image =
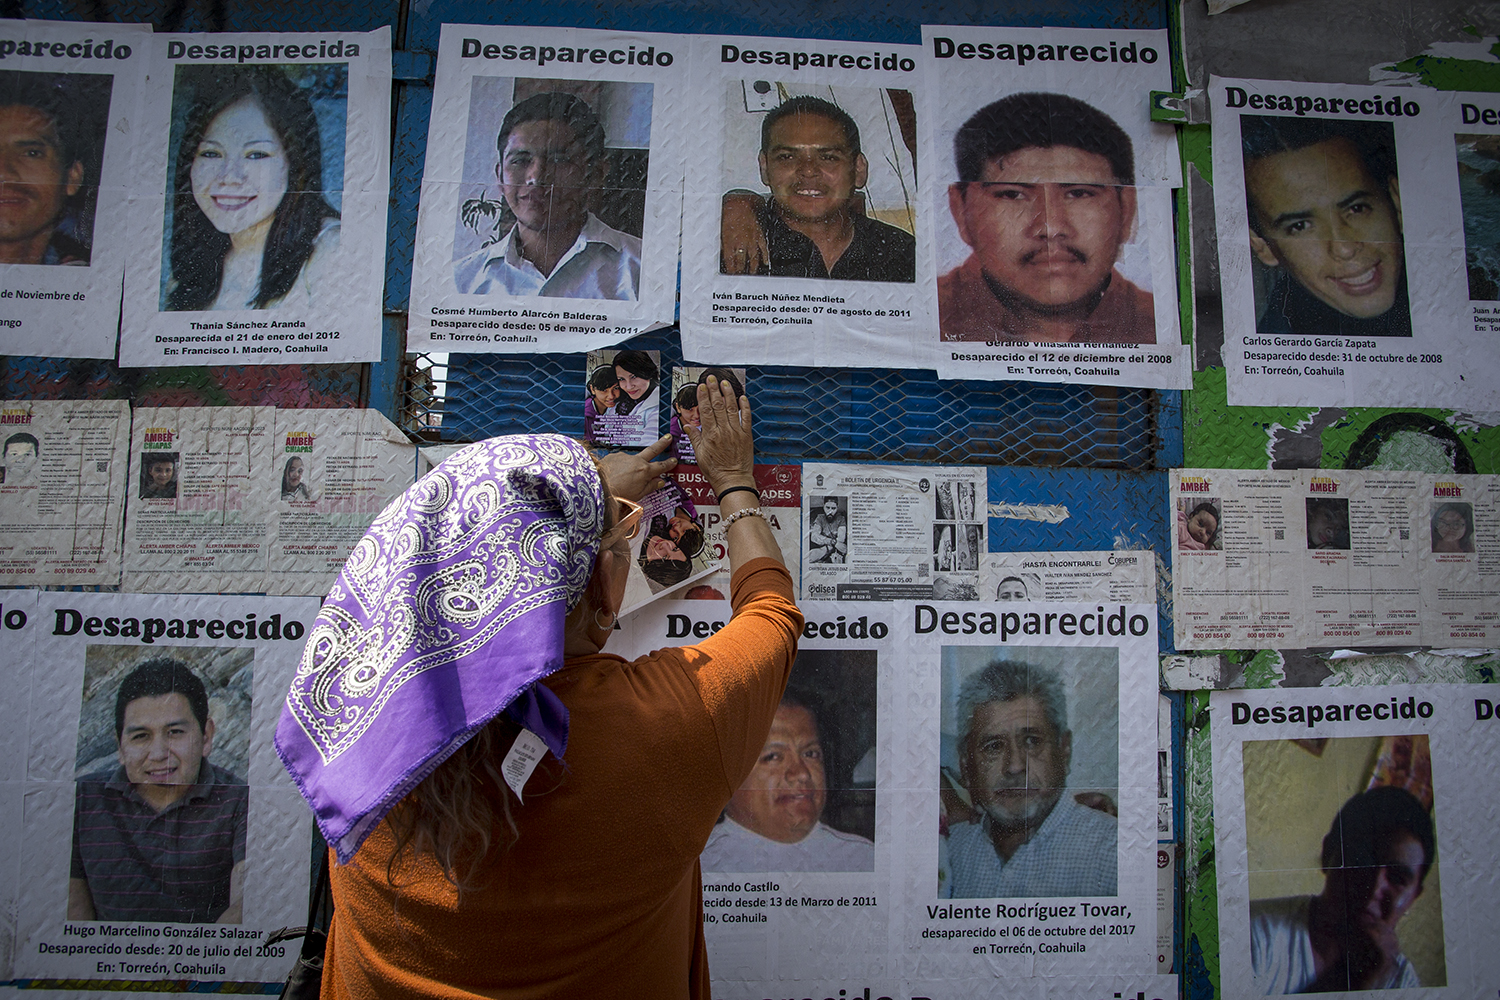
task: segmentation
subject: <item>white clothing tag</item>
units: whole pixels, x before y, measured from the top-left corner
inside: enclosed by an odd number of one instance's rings
[[[502,763],[502,773],[507,784],[517,795],[518,800],[522,800],[522,789],[544,755],[548,752],[547,747],[541,738],[529,730],[523,728],[517,736]]]
[[[505,782],[516,795],[516,799],[520,799],[520,792],[547,752],[547,745],[529,729],[522,729],[499,765],[499,772],[505,776]]]

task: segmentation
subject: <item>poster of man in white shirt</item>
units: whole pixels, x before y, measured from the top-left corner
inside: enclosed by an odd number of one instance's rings
[[[723,817],[711,833],[701,859],[705,872],[872,872],[875,867],[875,650],[801,650],[755,767],[729,801]]]
[[[416,238],[411,315],[411,349],[525,353],[588,350],[613,344],[674,321],[683,168],[668,113],[688,58],[681,36],[555,28],[449,24],[442,27]]]
[[[943,699],[957,730],[945,734],[940,824],[946,863],[939,866],[939,895],[954,898],[1114,896],[1117,890],[1118,800],[1116,738],[1118,655],[1117,650],[994,649],[948,648]]]
[[[494,138],[494,182],[500,198],[492,200],[484,193],[460,203],[461,228],[455,238],[456,254],[469,246],[467,229],[481,238],[482,246],[454,261],[454,280],[460,291],[475,295],[498,294],[617,300],[638,299],[641,257],[640,237],[649,149],[606,148],[606,125],[588,99],[575,91],[583,90],[607,111],[623,108],[617,127],[648,142],[652,85],[477,77],[473,86],[498,100],[514,99]],[[487,139],[490,129],[478,126],[495,101],[471,101],[470,144]],[[602,212],[621,229],[601,220]]]

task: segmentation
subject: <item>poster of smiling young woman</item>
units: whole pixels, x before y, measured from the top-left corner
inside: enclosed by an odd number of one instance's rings
[[[938,333],[931,343],[939,376],[1170,388],[1190,387],[1190,354],[1179,333],[1171,191],[1182,182],[1174,129],[1149,121],[1149,92],[1171,88],[1167,31],[924,26],[928,111],[921,124],[929,182],[923,197],[934,219]]]
[[[369,362],[380,358],[385,230],[388,197],[391,61],[388,27],[371,32],[163,34],[152,38],[151,82],[143,98],[142,132],[159,138],[141,151],[132,211],[138,255],[128,269],[119,362],[122,366]]]
[[[607,346],[674,321],[683,171],[678,145],[687,116],[680,102],[689,54],[687,36],[569,28],[446,24],[442,28],[417,231],[408,341],[410,349],[491,353],[582,351]]]
[[[704,124],[706,140],[689,175],[684,195],[682,333],[686,356],[719,364],[859,365],[892,368],[916,367],[926,360],[920,333],[930,325],[931,311],[930,264],[928,217],[919,208],[916,144],[921,71],[918,46],[783,38],[698,36],[694,41],[692,119]]]
[[[1232,405],[1272,405],[1469,407],[1486,411],[1500,407],[1492,344],[1500,328],[1495,181],[1500,153],[1500,102],[1491,94],[1439,93],[1426,90],[1215,78],[1212,83],[1215,212],[1223,296],[1228,399]]]
[[[151,46],[150,26],[7,20],[0,24],[0,148],[5,156],[5,185],[0,197],[0,353],[11,355],[104,358],[114,357],[122,275],[130,245],[127,198],[140,130],[137,109]]]
[[[271,982],[286,975],[296,944],[266,945],[265,935],[304,917],[307,897],[310,818],[306,806],[273,750],[270,740],[317,606],[316,600],[235,596],[127,595],[53,592],[41,595],[32,612],[36,662],[48,668],[33,670],[29,710],[48,725],[31,725],[25,752],[23,836],[15,841],[20,869],[16,974],[24,979]]]

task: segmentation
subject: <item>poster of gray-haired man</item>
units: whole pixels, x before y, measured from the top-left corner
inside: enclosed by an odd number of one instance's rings
[[[953,647],[944,650],[940,835],[944,838],[947,864],[940,879],[940,895],[954,898],[1115,896],[1118,883],[1118,650],[1092,649]]]

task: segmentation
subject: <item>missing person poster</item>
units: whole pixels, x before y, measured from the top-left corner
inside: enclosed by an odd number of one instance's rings
[[[727,600],[730,594],[730,577],[726,533],[716,495],[699,468],[693,465],[679,465],[670,475],[694,503],[702,523],[704,552],[718,565],[713,573],[700,579],[692,586],[673,591],[668,597],[672,599],[695,600]],[[801,465],[755,465],[753,472],[756,486],[760,493],[759,507],[778,544],[783,560],[795,580],[798,576],[801,535]]]
[[[1150,603],[1155,601],[1155,559],[1152,552],[1146,550],[1065,552],[1015,552],[987,553],[983,556],[979,597],[955,594],[944,598],[934,594],[934,599],[974,599],[1006,602],[1042,600],[1052,602],[1121,601],[1128,603]]]
[[[150,26],[6,19],[0,29],[0,140],[15,156],[5,179],[6,194],[0,206],[0,355],[111,358],[115,355],[122,278],[127,255],[132,249],[127,199],[142,131],[138,108],[152,42]]]
[[[772,992],[777,982],[834,976],[860,977],[892,973],[886,928],[892,910],[893,816],[888,798],[892,762],[890,726],[895,724],[888,687],[890,675],[904,668],[894,656],[893,605],[803,603],[806,624],[789,681],[756,765],[731,797],[702,854],[704,922],[716,995],[736,995],[733,984],[756,983]],[[732,616],[727,601],[658,602],[632,618],[609,648],[631,658],[665,647],[697,644],[715,634]]]
[[[746,392],[748,383],[747,372],[742,368],[682,366],[672,369],[669,432],[673,439],[668,454],[686,463],[696,463],[693,447],[685,428],[701,429],[697,391],[698,387],[705,384],[710,375],[730,385],[737,399]]]
[[[1173,388],[1190,387],[1191,356],[1179,333],[1171,189],[1182,183],[1173,127],[1149,120],[1149,92],[1171,89],[1168,32],[1100,29],[923,26],[928,112],[919,123],[927,165],[923,200],[933,220],[938,336],[930,343],[940,377]]]
[[[267,593],[282,595],[324,596],[333,584],[348,557],[377,515],[414,482],[417,449],[379,410],[285,409],[277,411],[269,485],[276,493],[268,552]]]
[[[589,351],[586,364],[588,382],[584,403],[584,438],[587,443],[607,449],[640,448],[653,444],[659,439],[659,416],[663,391],[660,352],[630,349],[612,350]]]
[[[6,677],[12,694],[0,704],[0,773],[0,833],[5,844],[18,845],[23,841],[22,813],[28,732],[30,726],[29,697],[34,657],[34,638],[39,629],[35,611],[37,590],[10,590],[0,597],[0,618],[9,664]],[[7,981],[14,978],[13,966],[17,909],[16,902],[20,871],[17,859],[13,857],[0,870],[0,975]]]
[[[903,668],[890,674],[894,700],[902,709],[890,730],[896,830],[892,943],[909,974],[933,980],[1026,980],[1055,977],[1152,975],[1156,972],[1157,846],[1156,608],[1154,604],[935,602],[896,605],[893,633],[904,650]]]
[[[127,272],[119,362],[122,366],[320,363],[379,361],[389,179],[391,64],[389,27],[371,32],[160,34],[151,39],[151,81],[143,99],[142,134],[160,138],[142,145],[131,208],[136,256]]]
[[[443,24],[417,230],[409,339],[410,350],[516,353],[582,351],[619,342],[674,321],[681,212],[682,159],[678,146],[686,124],[682,95],[689,52],[688,36],[554,27]]]
[[[274,440],[277,413],[274,407],[177,407],[136,409],[132,428],[124,542],[124,590],[136,592],[252,592],[265,590],[274,495],[268,484],[275,473]]]
[[[1477,646],[1500,638],[1500,488],[1497,477],[1368,470],[1183,470],[1172,471],[1170,501],[1176,520],[1173,587],[1177,649],[1410,645]]]
[[[42,401],[38,400],[10,400],[0,403],[0,551],[0,584],[12,586],[83,585],[114,587],[119,584],[121,569],[121,530],[125,501],[130,434],[130,409],[127,400]]]
[[[931,243],[925,205],[919,210],[917,148],[922,56],[918,46],[786,38],[695,36],[690,118],[701,125],[705,139],[684,193],[682,331],[685,355],[724,364],[858,365],[891,368],[918,367],[927,361],[922,335],[931,325]]]
[[[1332,992],[1372,996],[1467,998],[1489,995],[1500,980],[1500,961],[1489,933],[1500,913],[1489,885],[1495,857],[1493,826],[1484,807],[1500,790],[1493,768],[1474,765],[1499,751],[1493,702],[1485,687],[1462,685],[1397,685],[1337,689],[1277,689],[1214,692],[1211,696],[1213,801],[1221,986],[1225,999]]]
[[[1208,88],[1213,112],[1214,190],[1224,311],[1228,401],[1234,405],[1500,407],[1493,369],[1493,340],[1500,323],[1492,189],[1500,131],[1499,102],[1490,94],[1440,93],[1417,89],[1214,78]]]
[[[640,502],[645,512],[638,534],[631,544],[632,558],[619,615],[627,615],[668,592],[677,592],[715,572],[724,557],[722,546],[710,546],[707,541],[705,518],[687,492],[671,475],[663,477],[664,486],[642,497]]]
[[[51,723],[29,728],[23,812],[24,836],[15,842],[20,870],[15,974],[24,979],[269,982],[284,978],[296,952],[296,943],[266,946],[267,933],[305,918],[311,826],[306,806],[275,755],[270,739],[317,606],[316,600],[227,596],[146,596],[55,592],[42,594],[36,607],[36,659],[48,668],[32,672],[30,713]]]
[[[887,466],[807,463],[803,467],[802,596],[806,599],[886,601],[917,598],[958,599],[957,594],[979,591],[981,561],[987,550],[987,482],[984,468]]]

